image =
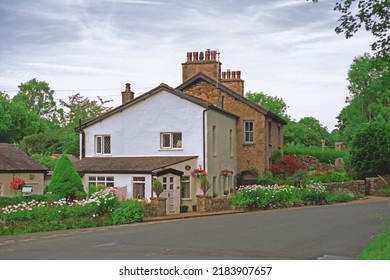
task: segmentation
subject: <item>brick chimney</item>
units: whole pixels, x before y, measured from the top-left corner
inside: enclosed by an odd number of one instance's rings
[[[184,63],[182,63],[182,72],[183,82],[187,81],[199,73],[203,73],[216,80],[220,79],[221,71],[221,63],[217,60],[219,60],[219,53],[215,50],[208,49],[204,52],[187,52],[187,61]]]
[[[244,80],[241,79],[241,71],[232,71],[229,69],[226,70],[228,71],[222,72],[221,82],[222,84],[235,92],[241,94],[239,95],[244,95]]]
[[[124,104],[128,102],[133,100],[134,98],[134,92],[132,92],[130,87],[131,85],[130,83],[126,83],[125,86],[125,91],[124,91],[120,94],[122,94],[122,104]]]

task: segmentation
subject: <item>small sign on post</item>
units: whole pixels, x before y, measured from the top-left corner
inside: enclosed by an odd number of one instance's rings
[[[33,191],[33,187],[31,186],[23,186],[21,191],[23,196],[31,196],[31,195]]]

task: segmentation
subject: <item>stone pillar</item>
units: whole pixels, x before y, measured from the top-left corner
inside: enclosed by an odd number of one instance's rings
[[[212,212],[212,197],[203,195],[197,195],[197,212]]]

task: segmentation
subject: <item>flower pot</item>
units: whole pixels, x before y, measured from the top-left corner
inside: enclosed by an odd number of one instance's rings
[[[188,212],[188,206],[184,205],[182,206],[180,206],[180,213],[184,213]]]

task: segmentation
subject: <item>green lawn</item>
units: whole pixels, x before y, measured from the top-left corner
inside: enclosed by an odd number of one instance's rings
[[[374,239],[366,245],[366,246],[362,252],[358,257],[359,260],[390,260],[390,231],[386,229],[386,231],[380,234]]]

